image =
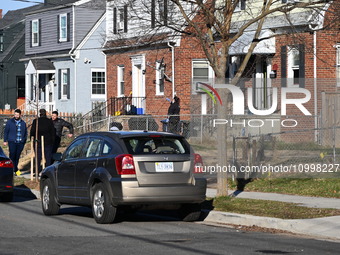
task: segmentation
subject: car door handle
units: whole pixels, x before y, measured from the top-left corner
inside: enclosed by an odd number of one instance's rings
[[[95,162],[89,162],[90,167],[91,166],[94,166],[95,164]]]

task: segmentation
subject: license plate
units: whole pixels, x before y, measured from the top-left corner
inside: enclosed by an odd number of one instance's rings
[[[156,162],[155,165],[155,171],[158,172],[172,172],[174,171],[173,162]]]

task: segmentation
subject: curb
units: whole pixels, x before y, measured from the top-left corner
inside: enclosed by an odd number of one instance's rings
[[[14,194],[22,197],[36,199],[41,199],[40,192],[36,190],[25,188],[14,187]]]
[[[320,218],[310,219],[297,219],[287,220],[276,218],[255,216],[251,215],[231,213],[215,211],[207,211],[207,216],[204,220],[204,222],[211,223],[230,224],[248,226],[256,226],[265,228],[269,228],[287,231],[292,233],[305,235],[312,236],[319,238],[325,238],[340,241],[339,232],[339,226],[333,223],[340,221],[340,216],[336,216]]]

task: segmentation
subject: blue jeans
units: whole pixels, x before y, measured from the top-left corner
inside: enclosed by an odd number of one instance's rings
[[[14,165],[14,171],[15,173],[18,169],[18,165],[21,153],[23,149],[25,144],[23,143],[8,142],[9,150],[9,156],[12,161]]]

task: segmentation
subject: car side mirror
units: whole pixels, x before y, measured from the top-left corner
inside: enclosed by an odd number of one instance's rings
[[[61,161],[62,159],[62,153],[55,153],[52,155],[52,159],[55,161]]]

